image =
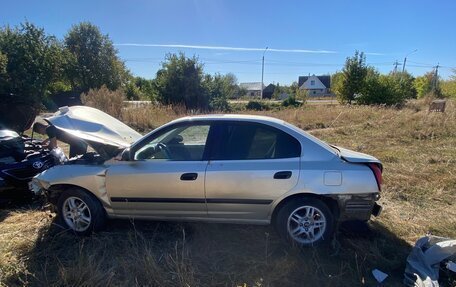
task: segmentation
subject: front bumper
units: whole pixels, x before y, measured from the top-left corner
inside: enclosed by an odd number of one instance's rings
[[[32,179],[28,184],[28,187],[31,192],[36,195],[42,195],[44,193],[44,189],[43,188],[36,179]]]

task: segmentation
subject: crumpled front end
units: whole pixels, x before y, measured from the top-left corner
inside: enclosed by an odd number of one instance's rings
[[[67,164],[65,165],[56,166],[45,171],[33,178],[29,185],[30,190],[38,195],[43,194],[47,197],[49,202],[56,204],[61,192],[65,189],[71,187],[76,187],[85,189],[99,199],[106,208],[110,208],[110,202],[107,195],[105,178],[107,169],[106,165],[91,165]]]

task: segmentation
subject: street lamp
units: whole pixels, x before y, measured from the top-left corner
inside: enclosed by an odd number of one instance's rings
[[[268,47],[266,47],[263,53],[262,60],[262,72],[261,87],[261,99],[263,99],[263,87],[264,71],[264,57],[266,50],[267,52]]]
[[[405,67],[407,59],[408,56],[418,51],[417,49],[416,49],[412,51],[405,56],[403,64],[402,73],[406,72],[405,71]]]

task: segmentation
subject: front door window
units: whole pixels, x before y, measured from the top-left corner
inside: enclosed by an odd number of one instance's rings
[[[203,159],[204,152],[209,132],[210,126],[208,125],[192,125],[190,126],[180,126],[164,133],[153,139],[137,151],[134,156],[134,160],[158,160],[187,161],[199,161]]]

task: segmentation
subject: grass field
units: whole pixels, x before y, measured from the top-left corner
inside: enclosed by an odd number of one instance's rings
[[[412,102],[402,109],[376,107],[311,105],[301,108],[242,113],[265,114],[286,120],[328,142],[376,156],[384,163],[384,182],[381,201],[385,211],[381,216],[372,220],[368,226],[346,226],[336,235],[337,243],[333,246],[298,250],[283,244],[271,227],[265,226],[151,222],[112,220],[104,231],[85,238],[79,238],[59,228],[53,214],[36,203],[0,210],[0,283],[7,286],[263,286],[377,286],[370,272],[376,267],[389,275],[384,286],[400,286],[407,256],[415,240],[429,232],[436,235],[456,238],[456,114],[454,102],[449,102],[446,113],[428,113],[424,102]],[[122,116],[123,120],[143,133],[183,114],[182,110],[148,107],[143,109],[126,109]],[[441,272],[442,286],[456,286],[456,277]]]

